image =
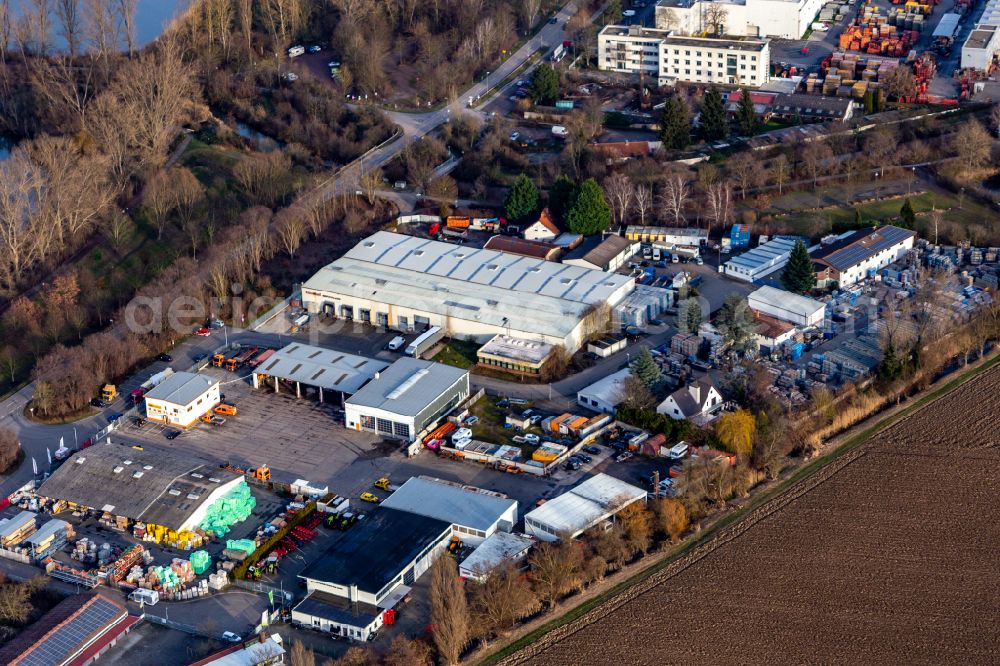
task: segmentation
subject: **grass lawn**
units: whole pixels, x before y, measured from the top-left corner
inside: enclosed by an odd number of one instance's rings
[[[488,396],[484,396],[470,408],[470,414],[479,417],[479,422],[469,427],[473,434],[473,439],[491,443],[520,447],[524,461],[530,459],[532,452],[538,447],[525,443],[515,443],[512,438],[521,434],[514,428],[503,428],[507,412],[497,406],[495,401]],[[536,426],[526,431],[540,434],[541,430]],[[515,407],[519,410],[528,409],[531,403]]]
[[[467,369],[475,365],[477,361],[476,353],[480,345],[473,342],[451,339],[446,344],[439,353],[434,356],[433,360],[437,362],[464,369]]]

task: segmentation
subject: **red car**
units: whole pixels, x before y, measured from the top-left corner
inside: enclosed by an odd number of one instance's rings
[[[210,329],[202,327],[194,331],[194,334],[198,336],[206,337],[210,336],[211,332]]]

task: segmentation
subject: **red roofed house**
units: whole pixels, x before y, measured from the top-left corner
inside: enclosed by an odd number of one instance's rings
[[[772,114],[772,106],[778,94],[778,93],[750,91],[750,96],[751,100],[754,104],[754,109],[756,114],[766,120]],[[741,99],[743,90],[736,90],[728,94],[726,102],[726,109],[728,113],[735,114],[738,108],[738,104]]]
[[[523,232],[523,237],[528,240],[545,241],[549,241],[554,239],[560,235],[560,231],[553,221],[549,209],[545,208],[541,212],[537,221],[527,226]]]
[[[72,595],[62,601],[0,649],[0,663],[10,666],[34,664],[44,664],[54,666],[85,666],[93,662],[142,619],[128,614],[125,607],[116,601],[92,592]]]

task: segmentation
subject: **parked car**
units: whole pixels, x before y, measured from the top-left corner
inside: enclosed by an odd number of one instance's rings
[[[621,13],[623,17],[634,17],[636,14],[635,10],[629,10],[623,10]]]
[[[313,45],[308,48],[308,52],[311,53],[317,53],[322,51],[322,47],[319,45]]]
[[[204,337],[208,337],[211,335],[211,331],[208,328],[202,327],[193,331],[194,335]]]
[[[536,445],[540,443],[540,438],[537,434],[529,434],[524,435],[525,441],[530,444]]]
[[[535,414],[530,417],[529,421],[531,425],[536,425],[544,418],[543,415],[539,414]]]
[[[478,416],[472,415],[465,419],[465,424],[468,425],[473,425],[477,424],[480,420]]]
[[[193,354],[192,359],[195,363],[199,363],[209,357],[206,353],[198,353],[194,355]]]
[[[180,436],[181,431],[174,429],[169,429],[164,431],[164,436],[169,440],[173,440]]]
[[[520,132],[516,131],[513,131],[510,136],[510,140],[512,141],[516,141],[521,137]]]
[[[132,424],[136,427],[142,427],[146,423],[146,419],[140,416],[132,417]]]
[[[598,455],[602,452],[598,447],[593,445],[590,445],[583,448],[586,453],[594,455]]]
[[[577,452],[576,457],[580,459],[585,463],[588,464],[592,462],[593,458],[589,455],[587,455],[582,453],[578,453]]]
[[[372,493],[367,491],[360,494],[360,500],[376,504],[380,501],[378,497]]]
[[[401,336],[396,336],[388,343],[387,348],[392,351],[395,351],[401,348],[405,343],[405,338]]]
[[[173,357],[168,354],[164,353],[157,356],[157,360],[169,363],[173,361]]]
[[[550,24],[556,24],[558,23],[558,19],[555,17],[553,17],[548,20],[549,25]]]
[[[237,634],[233,632],[227,631],[222,634],[223,641],[224,640],[235,643],[242,642],[242,638]]]
[[[521,416],[522,418],[527,419],[531,417],[534,413],[534,410],[530,409],[525,409],[527,410],[522,411]]]
[[[115,422],[124,415],[120,412],[114,411],[106,414],[106,417],[109,423]]]
[[[625,451],[616,457],[616,462],[625,462],[633,457],[631,452]]]
[[[294,82],[298,80],[298,75],[293,72],[286,72],[281,75],[281,78],[287,82]]]
[[[654,319],[649,321],[649,325],[659,326],[666,325],[664,324],[667,323],[662,320],[658,319]]]
[[[581,468],[581,464],[579,461],[571,459],[567,461],[564,467],[568,471],[575,471]]]
[[[340,62],[335,60],[332,60],[327,63],[328,68],[332,69],[341,67],[341,63]]]
[[[108,405],[108,403],[98,398],[95,398],[90,401],[90,405],[94,407],[101,408],[106,408]]]

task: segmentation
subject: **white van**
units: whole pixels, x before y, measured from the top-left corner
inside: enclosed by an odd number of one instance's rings
[[[388,343],[387,348],[392,351],[396,351],[402,347],[405,343],[405,338],[401,336],[396,336]]]
[[[297,45],[289,48],[287,52],[289,57],[295,57],[300,56],[305,54],[305,49],[302,45]]]
[[[688,454],[688,444],[685,442],[681,442],[671,448],[668,457],[673,460],[679,460],[685,458]]]

